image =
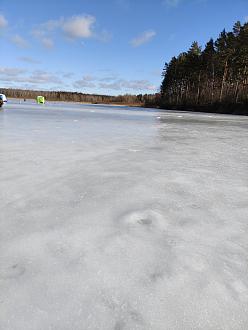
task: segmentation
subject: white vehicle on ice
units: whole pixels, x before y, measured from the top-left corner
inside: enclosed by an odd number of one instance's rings
[[[0,94],[0,107],[5,103],[7,103],[7,98],[5,94]]]

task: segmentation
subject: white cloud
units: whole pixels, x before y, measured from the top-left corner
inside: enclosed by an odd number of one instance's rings
[[[51,31],[55,30],[55,29],[60,27],[64,20],[65,19],[61,18],[57,20],[49,20],[46,22],[42,24],[41,25],[40,27],[46,30]]]
[[[26,80],[26,82],[30,83],[39,84],[53,83],[57,84],[61,84],[63,83],[61,79],[58,76],[48,72],[40,70],[36,70],[38,71],[34,71]]]
[[[92,88],[96,87],[95,83],[92,82],[97,80],[98,79],[93,76],[89,75],[86,75],[81,78],[83,79],[78,80],[73,83],[73,86],[76,88],[83,88],[87,87],[88,88]]]
[[[149,81],[145,80],[133,80],[129,81],[123,81],[122,86],[124,88],[135,90],[144,90],[155,91],[156,87],[157,86],[152,85]]]
[[[93,26],[97,19],[93,16],[88,15],[86,16],[74,16],[66,20],[62,23],[62,29],[67,37],[74,39],[77,38],[89,38],[93,36]]]
[[[11,38],[11,41],[17,46],[21,48],[25,48],[29,47],[29,45],[27,41],[22,37],[19,35],[17,34]]]
[[[5,28],[8,24],[8,22],[5,17],[1,14],[0,15],[0,28]]]
[[[109,83],[101,83],[100,82],[99,87],[103,89],[118,90],[122,91],[124,90],[143,91],[147,91],[154,92],[157,90],[156,86],[152,85],[149,81],[145,80],[131,80],[119,79],[119,80]]]
[[[83,80],[78,80],[74,82],[73,86],[76,88],[93,88],[97,86],[93,83],[89,81],[82,79]]]
[[[42,44],[45,48],[50,49],[54,47],[54,43],[52,39],[47,37],[43,37],[41,40],[41,41]]]
[[[31,33],[37,40],[41,41],[43,45],[47,48],[52,48],[54,45],[53,41],[56,31],[61,31],[66,38],[71,40],[78,39],[85,39],[94,38],[100,41],[104,42],[108,42],[112,37],[110,33],[104,29],[100,31],[95,31],[96,18],[91,15],[78,15],[67,18],[62,18],[55,20],[50,20],[41,24],[33,29]]]
[[[70,72],[65,72],[67,73],[63,73],[63,77],[66,78],[72,78],[74,75],[74,73]]]
[[[31,31],[31,35],[37,39],[39,39],[45,36],[46,34],[45,30],[42,30],[40,26],[39,28],[35,28]]]
[[[0,77],[1,81],[14,83],[14,84],[18,83],[27,84],[33,84],[38,85],[55,83],[53,84],[61,84],[63,87],[63,82],[61,78],[57,75],[44,71],[40,70],[36,70],[32,72],[31,71],[31,75],[28,70],[10,67],[4,67],[0,68]]]
[[[131,41],[132,46],[134,47],[138,47],[152,40],[152,38],[154,38],[156,34],[156,32],[152,30],[148,30],[150,31],[146,31],[139,36],[135,38]]]
[[[13,77],[15,77],[21,74],[22,73],[26,72],[25,71],[24,69],[21,69],[13,67],[0,67],[0,75],[2,80],[5,77],[11,77],[13,80]]]
[[[103,89],[112,90],[121,90],[121,85],[119,81],[115,81],[117,82],[107,83],[99,83],[99,88]]]
[[[100,81],[107,82],[113,81],[117,79],[118,77],[118,75],[113,73],[113,74],[105,76],[106,77],[100,78]]]
[[[84,77],[83,75],[83,80],[88,81],[93,81],[97,79],[93,76],[91,75],[85,75]]]
[[[40,27],[33,29],[31,33],[44,47],[48,49],[52,49],[54,47],[54,43],[52,38],[50,37],[48,32],[50,31],[51,27],[51,21],[46,22],[48,23],[43,23]],[[54,22],[54,27],[56,26]],[[49,26],[49,28],[46,27]],[[49,30],[46,30],[47,29]]]
[[[41,62],[31,57],[23,56],[21,57],[20,57],[17,59],[23,62],[34,64],[38,64],[41,63]]]

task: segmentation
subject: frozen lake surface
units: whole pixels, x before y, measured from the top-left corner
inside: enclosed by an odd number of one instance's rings
[[[217,330],[245,330],[248,326],[248,117],[152,111],[131,108],[68,104],[53,104],[39,105],[11,101],[0,114],[0,330],[134,330],[196,329]]]

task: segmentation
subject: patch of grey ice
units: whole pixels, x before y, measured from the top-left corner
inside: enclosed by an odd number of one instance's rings
[[[126,226],[132,228],[132,227],[137,229],[151,229],[161,231],[165,231],[167,228],[168,224],[166,220],[162,214],[156,210],[149,209],[147,210],[140,210],[131,212],[126,214],[121,217],[120,222]]]
[[[18,278],[18,277],[23,275],[25,271],[25,266],[19,263],[15,263],[15,264],[8,265],[2,264],[0,267],[0,279],[11,279]]]

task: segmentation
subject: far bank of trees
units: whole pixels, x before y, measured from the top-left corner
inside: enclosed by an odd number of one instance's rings
[[[204,111],[208,109],[219,112],[224,112],[248,114],[248,23],[243,24],[236,22],[231,32],[222,31],[217,40],[210,39],[203,50],[196,41],[192,43],[190,49],[186,52],[181,53],[178,57],[173,57],[170,62],[165,64],[161,89],[161,103],[162,107],[184,109],[194,109]]]
[[[56,91],[38,91],[17,89],[13,89],[1,88],[0,92],[7,95],[8,98],[34,99],[36,99],[38,95],[44,96],[46,100],[55,101],[61,101],[80,102],[96,104],[121,104],[142,106],[154,100],[155,96],[152,94],[146,94],[132,95],[128,94],[117,96],[101,95],[87,94],[74,92]]]

